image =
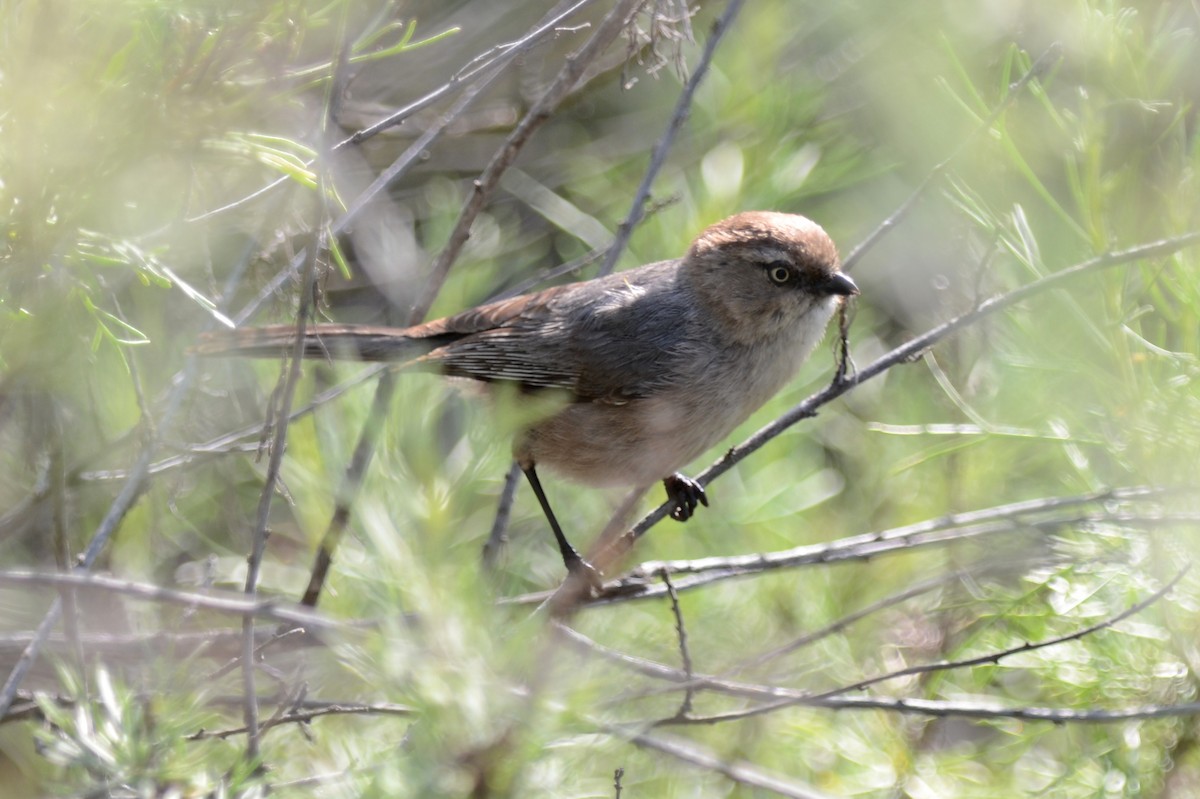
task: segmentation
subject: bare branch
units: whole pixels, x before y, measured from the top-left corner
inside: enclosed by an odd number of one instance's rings
[[[1024,721],[1037,721],[1057,724],[1078,723],[1114,723],[1161,718],[1200,716],[1200,701],[1170,705],[1154,705],[1115,710],[1107,709],[1075,710],[1034,706],[1005,707],[998,704],[916,699],[894,699],[867,697],[833,697],[813,701],[789,701],[763,706],[752,711],[705,717],[692,717],[686,720],[668,719],[662,723],[670,725],[712,724],[743,719],[791,706],[801,705],[836,710],[883,710],[898,713],[931,717],[981,719],[1012,719]]]
[[[66,573],[6,570],[0,572],[0,584],[58,587],[70,587],[79,592],[100,591],[130,596],[141,600],[159,602],[241,616],[253,616],[271,619],[312,630],[331,630],[348,631],[352,628],[344,623],[319,615],[311,611],[274,599],[246,599],[244,593],[212,592],[201,594],[99,575],[77,572]]]
[[[244,593],[252,600],[257,597],[258,583],[268,535],[267,526],[271,507],[279,481],[279,475],[286,446],[290,415],[296,387],[300,380],[305,338],[316,277],[318,254],[324,248],[323,234],[318,232],[306,250],[299,305],[297,312],[295,337],[285,367],[276,413],[267,419],[267,426],[274,426],[266,473],[257,508],[250,553],[248,557]],[[255,635],[255,620],[253,615],[245,615],[243,619],[242,671],[245,702],[245,722],[248,728],[247,757],[251,760],[257,759],[259,738],[254,665]],[[322,196],[325,196],[325,179],[321,178]],[[317,224],[316,231],[322,231],[325,225]]]

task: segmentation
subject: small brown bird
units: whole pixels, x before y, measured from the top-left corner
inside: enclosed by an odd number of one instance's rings
[[[647,487],[660,479],[665,485],[675,520],[687,521],[699,503],[708,505],[703,487],[677,470],[717,443],[790,380],[815,348],[840,302],[859,291],[842,271],[834,243],[819,225],[802,216],[770,212],[745,212],[716,223],[699,235],[683,258],[650,264],[619,273],[523,295],[408,328],[316,324],[306,329],[304,357],[402,362],[402,368],[423,369],[488,383],[507,382],[525,391],[559,389],[571,399],[565,406],[525,429],[514,442],[514,454],[548,519],[568,570],[595,582],[596,574],[566,538],[548,502],[535,467],[543,465],[587,485]],[[201,340],[198,352],[277,357],[292,348],[296,329],[289,324],[214,333]]]

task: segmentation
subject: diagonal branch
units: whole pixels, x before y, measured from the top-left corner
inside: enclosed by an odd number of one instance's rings
[[[577,53],[568,58],[562,70],[501,146],[475,183],[470,196],[464,205],[443,249],[433,263],[427,283],[412,309],[410,323],[415,323],[426,315],[452,266],[469,237],[471,227],[502,176],[532,136],[551,116],[558,106],[576,86],[589,64],[606,50],[624,28],[630,18],[646,0],[618,0],[614,7],[597,26],[595,33]]]
[[[1165,257],[1200,244],[1200,231],[1193,231],[1185,234],[1094,257],[984,301],[970,311],[949,320],[897,347],[856,373],[812,395],[754,434],[741,444],[730,449],[725,456],[695,478],[704,487],[786,430],[803,420],[815,416],[818,409],[863,383],[881,375],[896,365],[910,362],[924,351],[942,340],[982,319],[1026,299],[1043,293],[1081,276],[1115,266],[1152,258]],[[627,539],[637,540],[669,513],[670,504],[665,502],[647,515],[627,534]]]
[[[1140,612],[1161,599],[1175,587],[1191,568],[1190,562],[1182,568],[1167,584],[1144,599],[1116,615],[1095,624],[1061,636],[1024,644],[973,658],[917,665],[869,678],[815,695],[817,699],[859,691],[878,683],[903,677],[996,663],[1009,656],[1031,652],[1079,639],[1108,628]]]
[[[679,131],[689,115],[696,90],[706,76],[716,50],[740,11],[744,0],[730,0],[724,12],[713,23],[711,32],[696,68],[684,87],[667,128],[654,147],[648,168],[637,190],[628,215],[619,225],[614,240],[609,247],[603,264],[598,274],[606,275],[611,272],[629,240],[633,229],[644,216],[643,207],[649,195],[651,185],[664,164],[668,153]]]

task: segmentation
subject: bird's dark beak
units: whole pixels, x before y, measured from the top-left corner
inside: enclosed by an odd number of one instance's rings
[[[836,272],[828,279],[827,289],[830,294],[844,296],[851,296],[861,294],[855,282],[847,275],[841,272]]]

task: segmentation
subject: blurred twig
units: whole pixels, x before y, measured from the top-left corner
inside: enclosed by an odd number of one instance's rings
[[[391,127],[398,125],[415,114],[452,95],[456,90],[469,85],[483,74],[489,73],[479,82],[485,86],[510,63],[547,35],[559,30],[564,21],[596,0],[579,0],[560,12],[554,12],[518,40],[498,45],[474,57],[441,86],[370,126],[358,131],[333,145],[334,150],[360,143]],[[262,196],[293,178],[284,175],[246,196],[186,220],[190,222],[198,222],[237,208]],[[303,166],[311,166],[313,161],[305,161]],[[451,112],[448,116],[456,119],[458,115]],[[434,125],[441,129],[445,125]]]
[[[1062,54],[1062,46],[1056,43],[1045,50],[1022,76],[1008,87],[1008,92],[981,123],[969,134],[947,158],[935,165],[917,187],[902,204],[853,249],[843,261],[843,269],[849,271],[866,252],[908,215],[921,197],[947,170],[975,137],[989,130],[1030,81],[1043,75],[1057,63]]]
[[[1035,642],[1026,642],[1018,646],[992,652],[978,657],[917,665],[868,678],[818,694],[815,698],[820,698],[858,692],[872,685],[894,679],[939,671],[966,668],[978,665],[995,664],[1008,656],[1030,652],[1079,639],[1108,628],[1140,612],[1161,599],[1175,587],[1191,568],[1190,562],[1179,570],[1173,578],[1157,591],[1118,614],[1095,624],[1064,635]]]
[[[660,734],[654,735],[629,727],[621,727],[614,725],[603,725],[602,729],[610,734],[626,740],[641,748],[647,749],[676,758],[681,761],[721,775],[738,784],[762,790],[793,799],[830,799],[827,795],[809,787],[770,773],[758,765],[741,760],[733,761],[719,755],[698,743]]]
[[[411,716],[415,714],[414,709],[403,705],[391,704],[370,704],[350,702],[322,702],[309,700],[286,710],[261,725],[261,731],[285,724],[307,724],[317,718],[336,715]],[[211,739],[222,739],[249,733],[248,727],[242,727],[219,730],[200,730],[186,737],[185,740],[192,741]]]
[[[263,599],[247,599],[243,593],[222,592],[194,593],[150,584],[75,571],[70,573],[5,570],[0,572],[0,584],[57,587],[70,587],[79,592],[98,591],[123,595],[147,601],[161,602],[240,616],[256,616],[303,627],[310,630],[348,630],[352,628],[344,623],[319,616],[314,612],[273,598]],[[128,638],[116,637],[118,644],[128,646]],[[215,635],[210,631],[201,635]]]
[[[989,570],[985,568],[973,571],[959,570],[919,582],[850,613],[818,629],[804,634],[788,642],[749,658],[721,672],[721,676],[725,677],[764,665],[842,631],[859,621],[883,610],[903,604],[914,598],[968,578],[978,579]]]
[[[669,569],[663,569],[661,575],[663,583],[668,593],[672,611],[675,621],[676,631],[680,652],[682,665],[685,672],[690,675],[694,673],[686,627],[680,605],[678,594],[671,580]],[[686,691],[677,713],[680,717],[690,715],[692,711],[693,692],[689,687]]]
[[[318,261],[325,255],[328,245],[326,234],[328,213],[325,199],[331,196],[328,169],[319,169],[319,218],[313,228],[312,240],[306,248],[300,283],[300,292],[295,324],[295,337],[285,362],[277,407],[265,423],[273,432],[266,473],[256,512],[252,544],[247,564],[244,592],[251,600],[257,597],[259,579],[267,542],[269,514],[278,485],[296,387],[301,377],[306,332],[317,291]],[[246,759],[253,763],[258,759],[260,736],[255,672],[257,652],[254,615],[243,616],[244,637],[241,656],[245,725],[247,729]],[[322,142],[333,121],[335,105],[345,81],[349,46],[347,35],[348,7],[344,7],[339,18],[333,74],[325,95],[324,104],[316,139]]]
[[[184,445],[185,452],[156,461],[149,467],[149,474],[154,475],[190,465],[201,459],[215,457],[233,452],[253,451],[258,448],[256,441],[262,434],[262,423],[257,423],[222,435],[207,441]],[[350,390],[367,382],[389,367],[385,364],[373,364],[362,369],[356,374],[316,395],[305,405],[292,410],[287,419],[292,422],[312,413],[325,404],[341,396]],[[128,476],[128,469],[78,471],[72,479],[82,482],[121,480]]]
[[[143,492],[156,448],[155,442],[146,440],[124,484],[101,521],[74,569],[75,573],[89,571],[126,515]],[[19,686],[36,659],[41,646],[60,618],[62,609],[61,597],[54,600],[36,629],[34,636],[9,675],[0,693],[0,719],[8,712]],[[189,363],[169,393],[163,417],[155,427],[160,433],[172,424],[195,373],[194,366]]]
[[[501,552],[508,541],[507,528],[517,488],[522,474],[519,465],[514,461],[507,472],[498,503],[492,527],[487,540],[484,545],[482,554],[485,567],[493,570],[496,566]]]
[[[337,147],[360,143],[389,128],[393,127],[452,93],[458,86],[475,78],[490,68],[505,66],[545,36],[560,29],[566,20],[596,0],[578,0],[560,11],[553,10],[533,28],[518,40],[498,45],[472,59],[457,72],[445,84],[416,101],[361,130],[339,143]]]

